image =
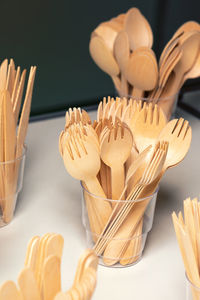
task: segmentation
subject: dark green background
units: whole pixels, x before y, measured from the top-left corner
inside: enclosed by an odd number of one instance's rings
[[[200,21],[200,0],[196,1],[189,1],[173,0],[165,1],[159,0],[115,1],[111,0],[91,1],[74,1],[70,0],[46,1],[38,0],[32,1],[22,0],[18,1],[10,0],[1,0],[0,35],[0,59],[9,58],[13,57],[16,64],[29,69],[31,65],[37,65],[37,71],[32,106],[31,114],[34,115],[66,109],[71,106],[94,104],[103,96],[113,94],[114,90],[112,83],[108,75],[99,70],[92,60],[89,55],[88,48],[90,34],[95,27],[101,22],[109,19],[123,12],[134,6],[138,7],[148,20],[152,27],[154,34],[154,49],[158,57],[161,51],[167,41],[178,27],[184,22],[188,20],[192,20]]]

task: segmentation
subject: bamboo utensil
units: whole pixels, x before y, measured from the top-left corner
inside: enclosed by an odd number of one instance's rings
[[[144,103],[125,99],[107,97],[100,102],[97,113],[97,120],[92,125],[87,123],[83,124],[75,110],[67,114],[72,121],[60,135],[60,151],[68,172],[76,178],[82,181],[83,191],[89,225],[85,225],[95,244],[93,249],[98,255],[102,255],[104,264],[112,265],[118,262],[123,265],[129,264],[137,260],[143,248],[143,217],[148,205],[154,195],[158,185],[163,175],[168,168],[176,165],[184,158],[189,148],[191,140],[191,129],[187,121],[181,119],[172,121],[166,124],[166,118],[161,109],[156,105]],[[125,166],[136,144],[137,149],[132,161],[127,167],[125,173]],[[87,181],[91,181],[93,176],[97,185],[92,187],[92,193]],[[112,187],[112,199],[117,201],[107,199],[109,185]],[[111,183],[106,173],[111,170]],[[103,190],[104,195],[99,197],[98,192]],[[68,293],[72,298],[73,290]],[[145,199],[136,201],[141,198]]]
[[[191,129],[188,124],[188,122],[183,120],[184,119],[181,119],[177,120],[173,120],[168,123],[160,134],[158,138],[158,139],[162,140],[166,140],[168,143],[168,149],[166,159],[164,163],[163,168],[158,180],[157,185],[161,178],[167,169],[176,165],[182,161],[188,151],[191,141]],[[131,227],[132,222],[130,222],[134,217],[135,219],[134,210],[132,214],[129,218],[126,219],[127,228]],[[123,232],[123,224],[120,229],[121,230],[121,234],[125,234]],[[109,252],[106,256],[111,257]],[[120,240],[120,235],[116,237]],[[116,248],[111,245],[110,248]],[[129,220],[130,224],[127,224]],[[150,191],[153,193],[153,190]],[[153,187],[155,184],[154,182]],[[125,223],[124,226],[125,228]]]
[[[119,257],[118,253],[122,254],[121,253],[121,249],[120,245],[124,246],[124,240],[128,235],[123,235],[122,239],[118,240],[112,240],[113,236],[115,235],[117,231],[121,229],[120,227],[130,212],[135,203],[134,201],[132,202],[128,201],[128,200],[135,200],[140,197],[144,188],[156,179],[160,172],[164,162],[166,154],[166,150],[162,151],[162,147],[155,150],[151,160],[147,166],[145,171],[142,177],[130,196],[121,208],[110,224],[108,224],[107,229],[104,235],[101,236],[104,238],[100,238],[95,245],[94,248],[97,254],[101,254],[104,249],[108,249],[104,251],[104,262],[106,265],[115,264]],[[143,212],[147,203],[137,203],[140,208],[138,212],[136,208],[136,214],[138,218],[132,219],[134,223],[131,227],[125,229],[132,231],[135,227],[141,218],[143,213],[139,214],[139,211],[143,209]],[[115,248],[109,246],[110,244],[118,242]]]
[[[136,99],[140,99],[143,95],[143,91],[150,91],[154,89],[157,83],[158,77],[158,71],[157,62],[155,56],[155,55],[152,50],[147,47],[140,47],[135,50],[131,55],[125,71],[125,75],[128,81],[134,88],[132,94]]]
[[[100,154],[97,150],[96,146],[91,140],[87,140],[85,135],[79,131],[79,133],[74,132],[74,134],[69,135],[68,139],[65,140],[63,146],[60,148],[63,148],[63,158],[65,166],[67,170],[71,176],[84,182],[90,192],[91,193],[100,197],[106,200],[106,196],[97,178],[97,175],[100,169]],[[95,201],[95,198],[92,204],[97,218],[95,226],[96,230],[96,234],[100,234],[100,232],[104,226],[109,217],[111,213],[111,208],[109,203],[105,200],[99,201]]]
[[[18,279],[18,284],[24,300],[41,300],[40,293],[33,273],[30,268],[26,267],[20,272]]]
[[[12,299],[18,300],[22,300],[22,296],[20,292],[17,288],[16,284],[12,281],[6,281],[0,288],[0,300],[14,300]]]
[[[154,145],[156,142],[157,138],[161,131],[165,126],[167,122],[166,118],[162,110],[156,105],[155,104],[154,108],[151,102],[148,107],[145,109],[143,109],[138,113],[137,120],[132,126],[132,132],[134,132],[134,140],[136,144],[137,149],[141,152],[148,146],[150,145]]]
[[[175,107],[177,95],[181,87],[187,79],[198,77],[200,73],[199,69],[199,40],[200,26],[197,22],[191,21],[184,23],[175,33],[164,48],[159,60],[159,68],[154,54],[151,49],[153,41],[153,36],[151,28],[149,24],[145,18],[137,8],[133,7],[124,14],[107,22],[102,23],[92,32],[90,43],[96,43],[94,52],[98,54],[99,61],[103,60],[106,69],[102,69],[111,76],[118,93],[120,96],[129,95],[138,99],[144,98],[163,107],[167,117],[169,119]],[[101,38],[100,45],[92,39],[96,38]],[[103,47],[107,49],[108,55],[101,51]],[[173,84],[167,84],[169,77]],[[113,67],[109,62],[114,59]],[[163,94],[167,94],[167,98],[163,98]],[[91,54],[92,57],[95,61],[95,57]],[[107,56],[112,57],[110,60]],[[170,90],[167,89],[170,85]],[[99,31],[99,35],[96,33]]]
[[[105,164],[111,168],[111,175],[112,197],[115,200],[119,198],[124,188],[125,175],[124,170],[124,165],[126,161],[130,155],[133,142],[132,134],[129,128],[117,122],[111,129],[107,127],[105,132],[100,139],[101,158]]]
[[[178,28],[178,29],[174,34],[172,38],[175,38],[181,34],[183,34],[187,32],[194,31],[200,31],[200,27],[199,23],[198,23],[194,21],[190,21],[186,22]]]
[[[151,48],[153,43],[153,34],[150,26],[148,22],[136,7],[129,9],[126,15],[124,23],[124,27],[128,35],[130,43],[130,47],[132,51],[140,47],[147,47]]]
[[[66,292],[61,292],[61,257],[62,253],[61,249],[63,246],[63,237],[58,234],[48,233],[41,237],[35,235],[28,244],[24,267],[21,271],[18,277],[18,288],[13,281],[7,281],[0,286],[0,300],[46,300],[67,299],[90,300],[96,286],[96,276],[98,264],[98,258],[92,249],[87,249],[81,256],[79,260],[73,286]],[[39,268],[41,271],[41,284],[38,283],[37,275],[34,270],[29,264],[29,260],[33,260],[33,254],[35,256],[34,260],[41,264]],[[31,252],[37,240],[39,243],[38,251]],[[43,256],[45,252],[45,258]]]
[[[42,287],[43,297],[44,300],[53,300],[56,295],[61,291],[61,275],[60,270],[61,260],[59,257],[52,255],[50,255],[46,260],[43,267]]]
[[[95,36],[91,39],[89,47],[90,54],[93,59],[95,62],[102,70],[110,75],[115,85],[117,86],[121,84],[120,83],[117,76],[119,75],[119,68],[117,63],[112,53],[106,46],[104,42],[100,37],[96,36]],[[117,81],[117,85],[116,84]]]
[[[27,87],[25,98],[23,105],[22,112],[19,122],[19,126],[17,130],[17,125],[21,103],[23,94],[26,71],[25,69],[20,75],[20,66],[15,71],[15,65],[13,60],[11,59],[9,64],[7,59],[5,59],[0,66],[0,104],[1,118],[0,139],[1,143],[0,154],[0,171],[1,199],[0,203],[2,214],[2,219],[1,221],[2,225],[9,223],[12,219],[17,195],[18,194],[17,183],[19,174],[20,164],[23,159],[22,154],[23,154],[24,142],[27,131],[33,88],[34,80],[36,71],[36,67],[31,67]]]
[[[128,84],[124,74],[124,70],[126,69],[127,64],[129,60],[130,50],[128,36],[126,32],[124,31],[120,31],[116,37],[114,43],[113,49],[114,53],[114,57],[115,57],[118,64],[120,68],[121,72],[121,93],[124,95],[128,95],[129,93],[128,88]]]
[[[199,49],[200,45],[200,32],[190,32],[186,35],[185,33],[185,38],[181,45],[182,52],[182,56],[180,60],[176,66],[175,65],[174,71],[176,75],[174,84],[177,91],[179,89],[182,79],[185,73],[186,73],[190,70],[194,63],[198,54]]]
[[[195,300],[199,299],[199,290],[196,290],[200,287],[199,266],[199,252],[200,238],[199,240],[200,232],[199,220],[200,212],[200,207],[199,203],[196,198],[192,199],[188,198],[184,201],[184,219],[180,211],[177,217],[174,211],[172,214],[172,218],[176,235],[181,253],[186,272],[189,279],[192,283],[191,286],[193,298]],[[197,289],[194,289],[196,285]]]

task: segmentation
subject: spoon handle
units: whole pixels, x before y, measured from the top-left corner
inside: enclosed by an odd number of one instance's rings
[[[93,202],[92,202],[94,210],[95,211],[98,213],[98,218],[100,222],[101,229],[103,230],[103,229],[109,218],[112,212],[112,209],[109,202],[107,201],[106,200],[106,196],[97,178],[98,177],[90,177],[92,178],[87,178],[85,181],[87,188],[91,194],[90,195],[91,198]]]
[[[112,194],[112,199],[117,200],[119,199],[124,189],[125,175],[124,167],[125,166],[116,164],[116,166],[112,166],[111,169],[111,176]]]
[[[143,96],[143,91],[135,87],[134,87],[132,91],[132,95],[134,99],[136,99],[140,100]]]

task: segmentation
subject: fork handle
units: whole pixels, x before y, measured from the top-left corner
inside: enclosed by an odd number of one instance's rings
[[[124,165],[120,165],[116,164],[116,166],[112,166],[111,169],[111,175],[112,193],[112,199],[114,200],[118,200],[120,197],[124,189],[125,176]]]

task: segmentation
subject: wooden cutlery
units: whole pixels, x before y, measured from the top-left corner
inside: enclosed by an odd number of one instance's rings
[[[91,56],[96,64],[105,72],[110,75],[114,83],[116,89],[120,97],[131,97],[135,99],[146,99],[162,106],[168,120],[171,116],[178,92],[187,79],[199,77],[200,73],[200,27],[199,23],[192,21],[187,22],[180,26],[164,48],[162,52],[158,63],[155,55],[152,49],[153,39],[153,34],[150,25],[139,9],[133,7],[123,14],[123,18],[120,16],[107,22],[102,23],[92,32],[89,47]],[[173,84],[167,84],[169,77]]]
[[[36,67],[31,67],[26,91],[18,128],[17,126],[21,104],[23,96],[26,72],[24,69],[22,73],[19,66],[15,71],[15,65],[13,60],[11,59],[9,64],[7,58],[1,63],[0,70],[0,112],[1,110],[0,119],[1,117],[0,126],[0,139],[1,143],[0,152],[0,176],[1,202],[0,204],[3,216],[3,222],[8,223],[11,221],[13,214],[16,195],[15,195],[17,186],[18,172],[20,164],[20,160],[23,153],[25,137],[27,132],[33,89],[36,70]]]
[[[123,265],[134,262],[137,258],[142,244],[143,218],[145,210],[166,170],[182,161],[188,151],[191,141],[191,129],[187,121],[181,118],[167,122],[165,115],[162,110],[157,104],[147,103],[130,99],[128,102],[126,98],[107,98],[100,102],[97,112],[97,119],[92,125],[90,121],[83,124],[81,115],[77,118],[72,118],[72,110],[66,113],[68,121],[71,115],[71,122],[60,135],[59,144],[60,151],[66,168],[72,176],[82,181],[84,198],[85,198],[91,233],[94,243],[94,252],[103,257],[104,264],[111,265],[119,262]],[[138,198],[143,198],[146,200],[137,202]],[[74,107],[73,111],[76,115]]]
[[[172,213],[172,217],[175,231],[180,250],[185,268],[187,276],[191,283],[191,289],[192,295],[194,300],[198,300],[200,295],[199,289],[200,287],[200,278],[199,274],[200,262],[199,254],[200,246],[200,224],[199,220],[200,214],[200,203],[197,198],[192,199],[188,198],[184,201],[184,218],[180,211],[177,216],[175,212]]]
[[[24,267],[21,271],[18,277],[18,286],[12,281],[7,281],[0,286],[0,300],[58,300],[67,299],[90,300],[96,286],[96,276],[98,264],[98,258],[92,249],[87,249],[81,256],[79,260],[73,286],[66,292],[61,292],[61,260],[64,241],[61,235],[52,233],[48,233],[41,237],[35,235],[28,244]]]

